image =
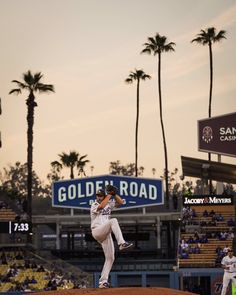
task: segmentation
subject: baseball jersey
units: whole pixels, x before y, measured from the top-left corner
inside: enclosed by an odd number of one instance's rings
[[[225,266],[229,266],[230,267],[229,269],[225,269],[225,272],[236,272],[236,257],[234,256],[233,255],[231,259],[228,255],[226,256],[222,259],[222,260],[221,264]]]
[[[111,211],[115,208],[115,200],[110,200],[107,204],[103,209],[98,210],[98,206],[100,205],[96,200],[91,206],[90,214],[91,216],[91,228],[93,229],[98,226],[102,224],[109,219],[110,219],[111,215]]]

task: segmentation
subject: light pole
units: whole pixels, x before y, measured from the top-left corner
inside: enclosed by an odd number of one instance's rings
[[[94,166],[90,166],[91,174],[92,177],[93,175]]]

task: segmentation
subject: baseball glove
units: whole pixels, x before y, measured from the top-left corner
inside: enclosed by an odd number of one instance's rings
[[[106,193],[112,195],[116,195],[118,190],[118,188],[112,185],[108,184],[107,186],[106,184],[105,190],[106,188]]]

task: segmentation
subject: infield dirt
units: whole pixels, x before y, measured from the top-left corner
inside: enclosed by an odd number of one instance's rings
[[[136,287],[126,287],[122,288],[118,288],[100,289],[96,288],[80,289],[60,290],[56,291],[51,291],[32,293],[35,295],[105,295],[158,295],[196,295],[196,293],[191,293],[189,292],[172,289],[166,288],[156,288],[152,287],[148,288]]]

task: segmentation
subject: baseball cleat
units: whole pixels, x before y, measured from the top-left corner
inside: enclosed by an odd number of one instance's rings
[[[121,249],[121,251],[129,248],[133,246],[133,244],[131,243],[126,242],[122,244],[120,244],[119,249],[120,251]]]
[[[99,284],[99,288],[110,288],[110,286],[108,282],[104,282]]]

